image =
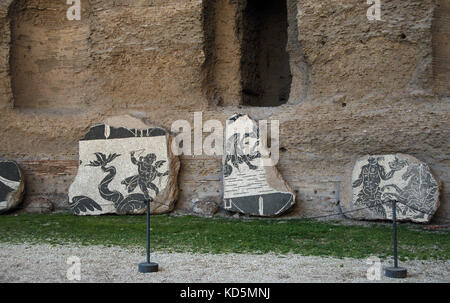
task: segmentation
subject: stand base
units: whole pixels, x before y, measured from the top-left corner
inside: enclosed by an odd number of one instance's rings
[[[400,267],[389,267],[385,269],[385,276],[391,278],[398,278],[402,279],[407,277],[407,269]]]
[[[149,262],[151,263],[143,262],[145,263],[140,263],[138,267],[140,269],[138,269],[140,273],[145,273],[158,272],[158,265],[157,263]]]

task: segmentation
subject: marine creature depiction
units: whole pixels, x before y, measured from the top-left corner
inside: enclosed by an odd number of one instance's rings
[[[384,217],[386,217],[385,207],[383,207],[382,194],[380,186],[381,180],[387,181],[393,177],[395,172],[400,170],[408,163],[405,161],[401,161],[396,157],[394,161],[389,163],[391,169],[390,173],[386,173],[385,168],[377,162],[380,160],[373,157],[369,157],[368,164],[364,165],[357,180],[353,182],[352,186],[355,188],[362,186],[362,190],[358,193],[358,197],[355,204],[364,205],[371,209],[375,212]]]
[[[152,153],[147,155],[144,157],[140,156],[138,161],[135,156],[136,151],[130,152],[131,158],[131,162],[138,167],[138,175],[132,176],[127,178],[122,182],[126,187],[129,193],[133,192],[138,185],[143,193],[148,198],[150,197],[148,189],[154,190],[156,197],[159,193],[159,188],[153,183],[157,176],[160,178],[160,182],[163,176],[166,176],[170,173],[167,171],[162,173],[157,170],[167,161],[164,160],[158,161],[154,164],[153,164],[156,159],[156,155]]]
[[[227,177],[231,175],[233,171],[233,167],[239,170],[239,165],[243,163],[247,165],[249,169],[253,170],[257,169],[257,166],[251,163],[254,160],[261,157],[261,153],[258,149],[260,141],[259,140],[259,128],[255,125],[252,131],[243,134],[237,133],[234,134],[228,138],[226,146],[226,156],[224,162],[224,177]],[[250,138],[256,139],[256,142],[250,147]]]
[[[149,198],[152,202],[155,195],[159,194],[159,189],[153,182],[156,176],[161,177],[169,173],[160,174],[156,169],[160,167],[165,161],[158,161],[154,166],[152,164],[156,158],[155,154],[150,154],[144,157],[140,157],[139,161],[134,158],[134,152],[131,157],[132,163],[137,165],[139,174],[135,176],[126,179],[121,183],[126,186],[129,194],[134,191],[138,184],[143,193],[134,193],[124,197],[123,194],[115,190],[111,191],[108,187],[116,175],[117,172],[115,166],[108,166],[113,160],[120,156],[119,154],[111,154],[107,157],[104,153],[94,153],[97,159],[91,162],[86,166],[96,167],[100,167],[103,172],[107,174],[97,187],[102,198],[113,203],[118,213],[136,212],[145,208],[145,200]],[[82,212],[98,210],[102,210],[101,206],[96,202],[90,198],[85,196],[75,196],[69,204],[70,208],[74,213],[78,214]],[[152,197],[147,191],[149,186],[156,194]]]
[[[434,204],[435,196],[439,186],[434,180],[428,167],[424,164],[419,164],[417,165],[409,165],[407,171],[401,176],[404,181],[409,179],[408,183],[405,187],[401,188],[394,184],[386,185],[381,188],[383,192],[383,199],[395,200],[404,205],[403,210],[404,216],[408,210],[418,213],[415,217],[416,219],[425,217],[425,215],[432,215]],[[385,191],[389,189],[389,193]]]

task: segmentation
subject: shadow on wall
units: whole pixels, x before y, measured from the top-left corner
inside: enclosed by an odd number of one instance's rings
[[[304,61],[298,40],[297,17],[297,3],[292,0],[275,1],[265,0],[246,0],[234,1],[222,0],[214,1],[204,1],[203,12],[203,23],[205,38],[204,50],[206,55],[206,62],[204,68],[204,89],[211,104],[226,106],[234,105],[265,106],[277,106],[287,103],[291,98],[291,103],[297,103],[306,98],[307,88],[308,70],[306,64],[297,64]]]
[[[288,38],[288,21],[286,0],[281,1],[259,0],[248,0],[242,16],[242,26],[241,47],[242,51],[241,66],[242,88],[242,102],[244,105],[259,106],[277,106],[288,102],[292,79],[289,63],[289,57],[286,49]]]
[[[204,37],[203,46],[206,57],[203,73],[203,90],[209,102],[216,105],[278,106],[288,102],[297,103],[306,98],[308,71],[302,61],[301,48],[298,41],[297,18],[297,2],[293,0],[274,1],[266,0],[204,0],[202,13]],[[90,17],[82,17],[81,21],[70,21],[66,20],[67,5],[64,1],[42,0],[14,0],[10,6],[8,12],[11,30],[11,44],[9,60],[11,77],[11,85],[15,108],[68,109],[76,109],[90,104],[95,98],[93,78],[93,58],[90,39],[93,30]],[[89,2],[82,5],[82,16],[88,16],[90,11]],[[113,80],[119,75],[112,75]]]

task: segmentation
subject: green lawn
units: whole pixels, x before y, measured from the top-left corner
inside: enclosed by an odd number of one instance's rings
[[[389,225],[372,223],[368,226],[355,225],[350,226],[332,222],[323,222],[299,220],[291,220],[283,221],[271,219],[261,220],[211,219],[189,216],[163,216],[152,216],[151,231],[152,250],[174,252],[219,253],[267,253],[271,252],[279,254],[294,253],[306,255],[363,258],[370,256],[388,257],[392,255],[392,230]],[[55,214],[53,215],[0,216],[0,242],[19,243],[45,243],[56,244],[79,243],[83,245],[115,245],[125,247],[145,247],[146,231],[146,216],[118,216],[78,217],[66,214]],[[450,259],[450,239],[448,231],[422,231],[419,226],[401,224],[399,228],[399,253],[402,258],[417,259]]]

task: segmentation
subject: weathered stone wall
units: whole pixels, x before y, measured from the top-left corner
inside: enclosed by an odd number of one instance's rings
[[[157,0],[153,1],[143,1],[128,0],[110,1],[91,1],[91,13],[89,17],[91,24],[91,51],[93,76],[96,82],[96,98],[108,108],[155,108],[160,106],[162,99],[166,107],[181,106],[188,109],[197,104],[202,96],[202,65],[206,59],[203,50],[202,1]]]
[[[311,98],[326,98],[338,95],[348,96],[353,99],[360,98],[381,92],[390,96],[401,95],[406,96],[427,94],[432,85],[432,61],[431,32],[434,0],[416,1],[382,1],[382,21],[368,21],[366,16],[367,6],[364,1],[300,1],[298,6],[299,38],[305,54],[314,69],[311,79]]]
[[[11,82],[14,95],[14,108],[23,108],[55,109],[60,108],[80,108],[90,100],[86,90],[89,86],[89,66],[90,62],[88,37],[90,36],[88,18],[75,22],[68,22],[66,16],[67,6],[64,1],[32,1],[20,0],[13,2],[9,9],[9,13],[11,25],[11,41],[10,60]],[[87,5],[82,13],[87,13]]]
[[[13,1],[11,0],[6,1],[0,1],[0,35],[1,39],[0,50],[0,108],[3,109],[7,108],[11,108],[13,103],[13,97],[11,88],[10,69],[9,63],[10,53],[10,46],[11,36],[10,23],[10,19],[8,15],[8,9],[10,4]]]
[[[147,118],[155,124],[169,128],[176,119],[185,119],[193,123],[193,112],[202,111],[204,120],[215,118],[225,123],[226,118],[237,112],[247,113],[254,119],[280,119],[281,148],[279,171],[297,193],[297,204],[288,216],[309,216],[338,211],[339,187],[346,167],[363,154],[408,153],[426,162],[443,183],[441,206],[437,216],[450,217],[449,115],[449,47],[448,40],[449,0],[382,1],[382,21],[367,21],[367,3],[361,0],[329,1],[304,1],[288,0],[288,50],[292,81],[289,101],[284,105],[273,107],[241,106],[240,43],[239,11],[244,4],[238,1],[221,0],[214,6],[207,0],[135,1],[83,1],[82,21],[65,20],[64,2],[28,0],[24,1],[0,1],[0,108],[4,123],[0,129],[0,155],[16,160],[22,165],[26,178],[26,204],[30,205],[41,196],[48,198],[58,208],[66,207],[66,195],[77,169],[78,138],[92,125],[104,121],[108,116],[128,113]],[[185,157],[181,158],[179,212],[191,212],[193,199],[221,200],[221,159],[217,157]],[[11,76],[14,87],[14,98],[10,88]],[[9,64],[12,49],[13,73]],[[17,9],[18,4],[25,5],[28,9]]]
[[[433,76],[435,93],[442,97],[449,97],[450,89],[450,58],[449,54],[450,40],[450,0],[442,0],[437,2],[437,6],[434,13],[433,32],[432,38],[433,46]]]

